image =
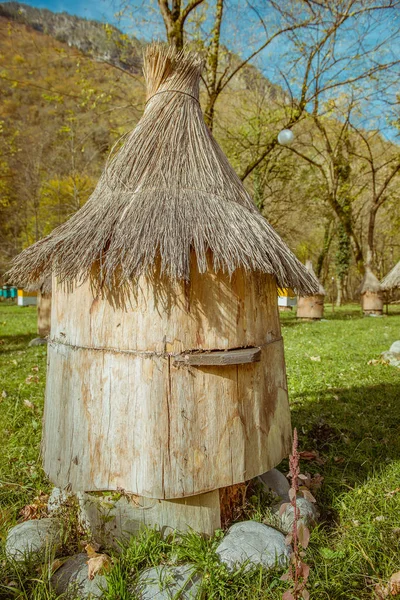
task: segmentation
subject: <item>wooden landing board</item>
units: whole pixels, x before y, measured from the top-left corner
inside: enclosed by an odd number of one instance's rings
[[[261,349],[258,347],[257,347],[223,351],[199,352],[182,354],[174,358],[174,365],[183,364],[193,366],[205,366],[209,365],[213,366],[224,365],[235,365],[259,362],[261,357]]]

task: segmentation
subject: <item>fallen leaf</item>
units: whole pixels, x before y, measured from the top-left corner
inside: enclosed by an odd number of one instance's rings
[[[97,574],[104,570],[108,570],[111,566],[111,562],[110,557],[104,554],[98,554],[87,561],[88,567],[88,576],[89,580],[93,580],[96,575]]]
[[[316,451],[308,451],[307,450],[299,452],[300,459],[305,460],[314,461],[318,464],[321,465],[325,464],[326,461],[320,457]]]
[[[385,494],[385,497],[389,498],[400,492],[400,487],[399,487],[394,490],[390,491]]]
[[[5,340],[1,339],[3,340],[0,340],[0,345],[1,345],[5,344]]]
[[[317,362],[320,362],[321,361],[321,357],[319,356],[310,356],[310,360]]]
[[[1,396],[2,398],[6,398],[7,396],[7,392],[4,390],[3,389]]]
[[[24,405],[28,408],[33,410],[35,407],[33,403],[26,399],[24,401]]]
[[[295,599],[292,593],[289,590],[285,592],[282,597],[282,600],[295,600]]]
[[[391,576],[389,582],[389,589],[392,596],[394,596],[400,593],[400,571]]]
[[[302,596],[303,600],[308,600],[310,599],[310,595],[308,591],[309,590],[304,589],[302,592]]]
[[[336,456],[335,458],[334,456],[334,461],[335,463],[340,464],[344,462],[346,460],[342,457],[340,457]]]
[[[85,548],[84,548],[89,558],[92,558],[97,556],[98,555],[97,551],[99,550],[100,546],[100,545],[94,542],[92,542],[85,545]]]
[[[39,381],[39,377],[35,375],[31,375],[26,378],[25,383],[29,384],[34,383],[38,383]]]
[[[33,366],[31,370],[35,372],[38,372],[39,371],[39,367],[37,366]]]

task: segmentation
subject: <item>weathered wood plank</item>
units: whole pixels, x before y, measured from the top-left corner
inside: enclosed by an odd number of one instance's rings
[[[51,480],[60,487],[70,486],[74,491],[116,490],[120,488],[138,495],[163,500],[193,496],[248,480],[275,466],[288,454],[291,428],[285,377],[284,360],[276,298],[276,285],[273,277],[236,272],[231,276],[209,272],[201,276],[194,265],[190,287],[173,283],[170,288],[141,279],[125,307],[113,305],[101,297],[94,297],[89,282],[77,287],[72,295],[53,285],[52,337],[59,341],[50,344],[43,441],[44,467]],[[206,365],[201,368],[187,369],[175,364],[172,355],[184,353],[187,348],[227,350],[262,347],[260,361],[246,364]]]
[[[246,348],[244,349],[240,349],[223,351],[201,352],[188,353],[179,355],[174,357],[174,364],[185,364],[190,366],[235,365],[250,363],[259,362],[261,358],[261,348]]]

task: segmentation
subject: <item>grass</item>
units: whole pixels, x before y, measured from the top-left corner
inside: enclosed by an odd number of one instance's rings
[[[400,310],[392,308],[390,316],[382,318],[362,318],[357,306],[347,306],[333,312],[327,306],[326,321],[315,323],[299,323],[292,314],[282,313],[282,320],[293,423],[298,429],[301,449],[317,452],[317,460],[303,461],[302,470],[323,475],[325,481],[317,494],[322,523],[313,532],[305,561],[311,565],[309,588],[312,600],[336,599],[359,600],[374,598],[374,585],[400,570],[400,370],[383,364],[367,364],[400,337]],[[42,491],[49,492],[50,486],[42,472],[39,454],[46,358],[46,348],[40,347],[28,348],[28,341],[37,334],[35,309],[0,304],[0,438],[3,442],[0,459],[0,599],[50,600],[54,598],[48,587],[48,566],[37,572],[37,566],[28,563],[20,567],[5,562],[3,547],[7,531],[19,518],[19,511]],[[146,531],[116,555],[113,570],[108,574],[109,586],[106,600],[126,600],[134,598],[134,587],[140,569],[161,563],[192,562],[204,575],[204,597],[211,599],[281,599],[286,584],[279,581],[279,573],[261,571],[229,573],[219,564],[215,552],[221,532],[209,541],[193,534],[162,539],[157,531]],[[247,510],[258,519],[263,517],[263,502],[257,496]]]

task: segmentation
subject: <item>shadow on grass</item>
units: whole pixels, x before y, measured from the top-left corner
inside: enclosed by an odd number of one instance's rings
[[[4,343],[0,345],[0,355],[23,350],[34,350],[38,348],[36,347],[29,348],[29,342],[35,338],[39,336],[35,331],[31,332],[32,333],[21,335],[4,335],[0,336],[0,338]]]
[[[329,521],[332,517],[331,510],[333,497],[365,482],[369,477],[380,471],[393,461],[400,461],[400,371],[397,383],[384,383],[374,386],[329,389],[321,392],[305,392],[292,397],[292,425],[298,428],[301,450],[312,450],[318,453],[318,460],[302,461],[302,471],[319,472],[325,479],[321,492],[321,505],[325,507],[326,514],[322,516]]]

